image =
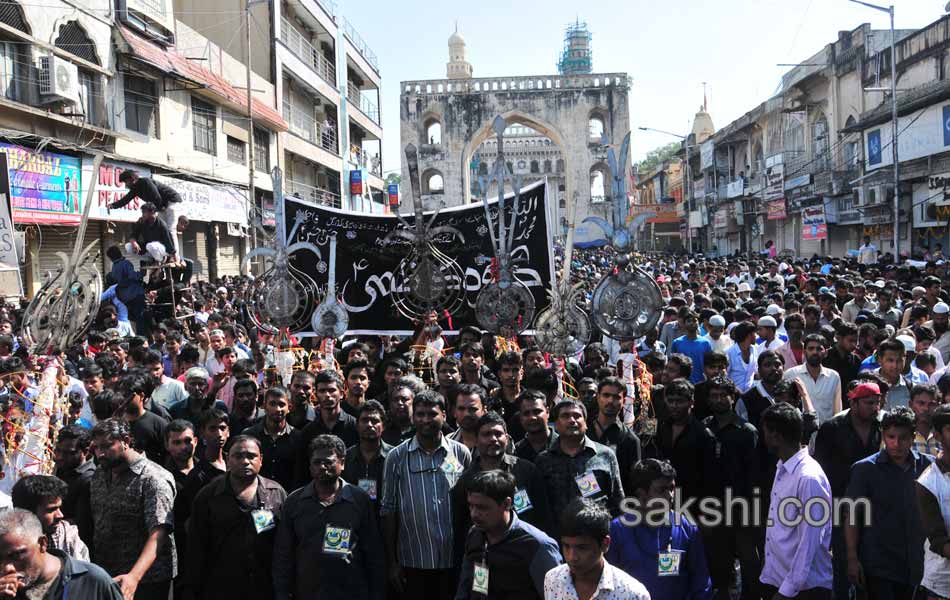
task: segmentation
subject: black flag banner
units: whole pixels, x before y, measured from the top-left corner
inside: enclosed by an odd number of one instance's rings
[[[338,239],[335,269],[336,287],[344,307],[349,313],[349,334],[378,334],[407,335],[413,332],[413,323],[397,312],[390,293],[404,282],[395,280],[394,273],[399,262],[411,250],[409,242],[397,237],[388,243],[383,239],[400,225],[395,216],[354,213],[317,205],[289,196],[285,200],[288,243],[309,242],[320,248],[323,260],[304,250],[292,255],[292,265],[306,273],[325,289],[328,280],[329,240],[334,233]],[[451,226],[462,232],[465,243],[448,235],[437,238],[438,249],[459,263],[464,274],[465,304],[449,320],[440,314],[440,322],[446,331],[455,331],[466,325],[477,325],[474,312],[474,303],[480,289],[492,280],[491,266],[493,251],[483,202],[440,210],[432,227]],[[554,275],[554,252],[545,194],[545,183],[540,181],[523,189],[514,231],[513,257],[516,277],[531,290],[537,307],[548,305],[547,293]],[[491,201],[490,208],[493,220],[497,212],[497,201]],[[506,204],[506,215],[509,219],[513,203],[510,199]],[[299,336],[313,336],[313,331],[302,331]],[[414,219],[410,214],[406,219],[411,224]]]

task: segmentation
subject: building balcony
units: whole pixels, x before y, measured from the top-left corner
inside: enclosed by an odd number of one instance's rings
[[[347,97],[350,103],[361,111],[365,115],[376,124],[380,125],[380,116],[378,107],[369,99],[364,96],[359,88],[351,82],[348,82],[347,89]]]
[[[364,41],[351,23],[343,16],[342,21],[344,32],[346,37],[361,56],[373,69],[378,76],[379,71],[379,66],[377,57],[368,44]],[[323,2],[328,0],[317,0]]]
[[[296,29],[291,24],[287,19],[282,19],[281,26],[281,40],[284,44],[293,54],[316,72],[321,79],[332,87],[336,88],[336,70],[334,64],[329,60]]]
[[[318,122],[309,114],[303,110],[294,106],[288,102],[283,102],[283,116],[288,122],[290,132],[325,150],[334,154],[339,154],[337,136],[336,131]]]
[[[341,208],[341,199],[340,195],[329,190],[295,181],[291,179],[284,179],[285,195],[297,198],[325,206],[336,208]]]

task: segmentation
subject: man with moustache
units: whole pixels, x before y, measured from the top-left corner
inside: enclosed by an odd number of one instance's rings
[[[289,410],[289,400],[287,390],[282,387],[271,387],[264,394],[264,418],[246,430],[245,434],[253,436],[262,443],[262,464],[260,475],[279,482],[285,489],[295,489],[298,475],[296,463],[300,454],[301,432],[288,423],[286,418]]]
[[[347,449],[342,476],[345,481],[359,487],[368,494],[378,512],[384,484],[383,475],[385,460],[393,447],[382,440],[383,428],[386,418],[385,411],[380,403],[374,400],[367,400],[360,407],[357,419],[357,430],[360,441]]]
[[[306,455],[309,442],[319,435],[334,435],[343,440],[344,444],[350,446],[358,442],[358,435],[356,429],[356,419],[342,409],[341,404],[344,392],[343,380],[336,371],[328,370],[322,370],[314,377],[319,413],[316,418],[303,429],[301,449],[304,455],[298,466],[307,464]]]
[[[168,596],[171,582],[177,573],[173,527],[173,510],[175,495],[175,483],[171,474],[134,449],[128,424],[124,420],[113,418],[98,422],[92,431],[93,447],[99,466],[91,484],[91,504],[93,517],[96,560],[119,584],[126,600],[165,600]]]
[[[389,581],[396,591],[408,598],[444,598],[455,592],[457,565],[453,555],[454,542],[451,504],[445,501],[471,462],[471,455],[465,446],[442,435],[446,409],[444,399],[436,392],[424,391],[414,396],[413,403],[413,419],[416,431],[413,439],[394,448],[386,459],[384,474],[385,488],[381,509],[389,568]]]
[[[204,487],[195,497],[191,516],[189,541],[182,582],[186,599],[198,598],[210,600],[265,600],[273,597],[271,573],[276,520],[287,495],[284,489],[276,482],[261,476],[262,451],[260,442],[252,436],[240,435],[233,439],[227,458],[227,474]]]
[[[626,386],[622,380],[616,377],[603,378],[598,384],[597,391],[598,414],[594,420],[593,427],[588,430],[587,435],[594,441],[604,445],[613,450],[617,457],[622,481],[626,480],[633,466],[641,460],[641,451],[640,440],[632,430],[621,421],[621,415],[627,390]]]
[[[521,425],[526,434],[515,446],[515,455],[520,458],[531,462],[535,461],[539,453],[552,448],[557,442],[558,435],[553,426],[549,425],[549,412],[544,394],[535,390],[524,390],[518,399],[520,409],[518,414]]]
[[[317,435],[310,444],[309,467],[313,481],[288,496],[281,510],[274,547],[273,573],[275,600],[318,598],[322,600],[384,600],[386,591],[385,581],[378,575],[384,572],[386,565],[375,509],[367,493],[358,487],[347,483],[341,478],[346,450],[342,440],[332,435]]]
[[[564,400],[555,405],[555,426],[559,437],[556,445],[538,455],[536,465],[545,480],[552,513],[559,516],[569,502],[575,498],[582,497],[605,506],[613,514],[618,515],[624,494],[618,461],[613,451],[587,437],[587,412],[583,404],[573,400]]]
[[[516,488],[513,498],[512,508],[521,520],[527,522],[544,531],[548,531],[553,521],[550,511],[545,484],[540,472],[532,463],[505,452],[510,440],[503,418],[495,412],[490,412],[480,418],[476,426],[477,442],[471,465],[451,492],[457,549],[461,551],[472,523],[467,506],[467,485],[483,471],[499,470],[511,474],[515,478]]]
[[[493,469],[476,473],[465,485],[465,496],[471,521],[474,525],[466,537],[459,585],[454,600],[464,600],[481,596],[542,600],[544,592],[544,578],[547,572],[562,562],[557,543],[542,531],[519,518],[515,498],[518,492],[516,477],[509,471]],[[504,420],[493,412],[486,416],[497,416],[497,427],[504,427]]]
[[[388,444],[395,447],[404,441],[412,438],[414,434],[412,419],[412,406],[414,395],[424,389],[424,384],[417,378],[412,375],[398,378],[390,387],[389,402],[389,410],[383,436],[383,440]]]

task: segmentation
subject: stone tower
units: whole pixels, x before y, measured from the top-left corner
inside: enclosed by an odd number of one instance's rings
[[[693,124],[692,133],[695,137],[695,143],[698,144],[704,142],[716,132],[710,115],[706,110],[705,103],[699,109],[695,115]]]
[[[466,44],[464,39],[459,33],[456,25],[456,31],[448,38],[449,58],[447,65],[447,79],[468,79],[472,78],[473,70],[472,66],[466,59]]]

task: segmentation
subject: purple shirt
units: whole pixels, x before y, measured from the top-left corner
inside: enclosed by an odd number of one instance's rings
[[[779,593],[794,598],[802,591],[814,588],[832,589],[832,572],[830,546],[833,509],[830,484],[820,465],[808,453],[807,448],[803,448],[786,462],[779,461],[773,485],[768,517],[770,525],[767,530],[765,564],[759,579],[764,583],[778,588]],[[810,519],[813,523],[821,520],[821,526],[810,526],[804,518],[804,506],[813,498],[818,500],[810,505]],[[779,505],[785,500],[783,521],[778,518]]]

